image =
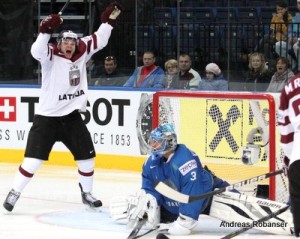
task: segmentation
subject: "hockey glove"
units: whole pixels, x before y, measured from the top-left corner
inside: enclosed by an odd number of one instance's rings
[[[115,1],[110,4],[101,15],[101,22],[103,23],[107,23],[113,26],[116,24],[116,19],[123,10],[123,8],[121,4]]]
[[[290,159],[286,156],[284,156],[283,163],[283,172],[285,176],[288,176],[288,170]]]
[[[172,223],[166,224],[162,223],[157,226],[159,226],[157,230],[160,232],[165,233],[167,233],[173,235],[189,235],[194,227],[196,226],[197,222],[197,221],[187,216],[180,214],[176,221]]]
[[[157,203],[157,199],[150,194],[148,194],[143,190],[142,189],[138,198],[138,202],[135,208],[130,209],[128,217],[128,222],[127,226],[132,229],[138,221],[138,220],[143,218],[146,213],[147,215],[147,221],[145,226],[148,228],[153,228],[159,223],[160,219],[160,209]]]
[[[50,34],[62,24],[63,20],[59,15],[55,14],[52,14],[48,16],[43,20],[42,21],[40,25],[40,32],[42,33],[46,33]]]
[[[139,197],[141,192],[139,191],[132,194],[125,196],[117,196],[112,198],[109,209],[110,209],[110,214],[113,220],[121,224],[126,224],[128,223],[129,215],[133,213],[133,212],[137,206]]]

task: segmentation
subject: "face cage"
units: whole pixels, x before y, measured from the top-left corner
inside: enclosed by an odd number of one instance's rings
[[[163,154],[163,152],[164,152],[166,148],[166,144],[167,144],[165,139],[164,138],[161,142],[159,141],[155,141],[151,139],[150,140],[151,152],[154,153],[154,152],[156,153]]]
[[[156,141],[152,139],[150,139],[151,152],[153,153],[157,153],[161,155],[163,155],[170,151],[172,151],[176,149],[177,145],[177,141],[176,137],[174,138],[169,137],[165,138],[161,141]],[[153,145],[156,143],[162,143],[155,148]],[[174,141],[175,139],[175,143]]]

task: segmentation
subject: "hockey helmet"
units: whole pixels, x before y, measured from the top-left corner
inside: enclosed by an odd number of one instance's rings
[[[77,42],[78,38],[77,34],[70,30],[65,30],[61,32],[60,33],[57,38],[57,42],[59,45],[62,41],[67,40],[74,40],[77,46]]]
[[[169,151],[175,150],[177,146],[177,136],[175,132],[174,127],[172,124],[168,123],[164,123],[164,124],[159,125],[156,129],[152,130],[150,137],[150,144],[152,152],[161,153],[159,154],[164,154]]]

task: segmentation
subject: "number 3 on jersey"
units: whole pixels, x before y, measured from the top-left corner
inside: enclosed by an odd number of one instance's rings
[[[191,172],[191,176],[190,180],[192,181],[196,180],[197,176],[195,171],[193,171]]]

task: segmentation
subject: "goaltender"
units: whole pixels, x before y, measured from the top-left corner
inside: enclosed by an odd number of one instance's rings
[[[185,145],[177,143],[177,136],[171,123],[162,124],[151,132],[150,143],[152,149],[152,153],[143,165],[142,174],[142,183],[141,190],[134,195],[122,197],[117,197],[112,200],[110,207],[111,216],[116,222],[125,223],[130,227],[136,226],[138,221],[146,216],[147,220],[145,227],[150,228],[157,228],[157,231],[167,233],[173,235],[187,235],[196,230],[197,224],[201,222],[200,214],[205,214],[222,220],[220,227],[231,226],[225,222],[247,223],[250,224],[265,216],[270,212],[275,212],[281,208],[286,207],[286,204],[275,202],[268,200],[244,195],[237,192],[225,192],[212,197],[186,204],[175,201],[157,192],[154,187],[160,181],[164,182],[174,189],[182,193],[190,195],[197,195],[212,191],[217,188],[224,188],[230,184],[215,176],[207,167],[203,167],[198,156]],[[291,215],[288,210],[267,222],[277,223],[256,228],[277,234],[290,234],[290,225]]]

